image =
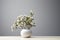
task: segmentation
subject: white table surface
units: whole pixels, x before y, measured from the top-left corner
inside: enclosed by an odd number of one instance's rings
[[[0,36],[0,40],[60,40],[60,36],[33,36],[30,38],[23,38],[19,36]]]

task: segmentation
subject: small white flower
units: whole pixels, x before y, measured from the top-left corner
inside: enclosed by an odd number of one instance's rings
[[[31,17],[32,19],[34,18],[32,17]]]
[[[17,27],[13,25],[12,27],[11,25],[11,31],[13,32],[16,28]]]
[[[20,16],[16,17],[18,18],[22,17]]]
[[[29,11],[33,13],[33,10],[31,10]]]
[[[21,21],[19,20],[18,18],[17,22]]]
[[[22,16],[21,15],[20,20],[23,20],[24,16]]]
[[[13,28],[14,27],[17,25],[13,24]]]
[[[19,23],[16,24],[19,25]]]
[[[32,25],[33,25],[33,22],[29,23]]]
[[[13,33],[13,26],[11,26],[11,30]]]
[[[21,25],[23,25],[23,22],[21,22]]]
[[[17,26],[20,27],[20,25]]]

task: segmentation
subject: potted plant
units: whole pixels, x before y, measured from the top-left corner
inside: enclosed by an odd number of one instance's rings
[[[33,22],[34,18],[33,17],[33,13],[31,9],[30,14],[29,16],[24,16],[26,15],[22,16],[18,16],[17,19],[11,27],[12,31],[19,28],[20,29],[22,29],[21,33],[20,31],[21,36],[26,38],[31,37],[32,31],[29,29],[34,26],[35,26],[35,23]]]

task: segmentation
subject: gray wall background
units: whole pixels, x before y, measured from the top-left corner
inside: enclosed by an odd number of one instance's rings
[[[17,30],[13,32],[11,30],[11,26],[13,23],[15,19],[16,21],[16,17],[20,15],[29,15],[29,11],[32,9],[33,9],[35,21],[36,23],[36,27],[34,27],[31,29],[33,33],[31,34],[34,36],[60,36],[60,6],[59,8],[60,4],[60,1],[58,0],[0,0],[0,36],[19,36],[20,34],[21,29],[19,30]]]

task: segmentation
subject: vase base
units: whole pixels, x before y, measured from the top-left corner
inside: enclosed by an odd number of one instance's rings
[[[20,37],[27,38],[31,38],[31,36],[22,36]]]

